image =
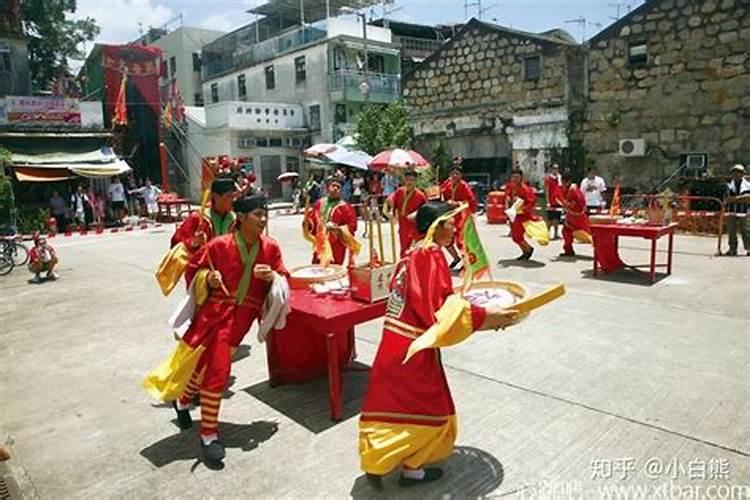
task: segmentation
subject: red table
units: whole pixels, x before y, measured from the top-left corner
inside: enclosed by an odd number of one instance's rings
[[[354,343],[354,326],[385,316],[386,300],[371,304],[360,302],[350,298],[338,299],[327,296],[318,296],[307,290],[292,290],[290,300],[291,311],[287,318],[286,328],[274,331],[266,343],[269,372],[269,382],[271,386],[289,383],[299,383],[314,379],[327,374],[329,383],[329,396],[331,416],[334,421],[340,421],[342,413],[341,398],[343,382],[341,372],[346,371],[356,355]]]
[[[671,275],[673,255],[673,245],[674,233],[679,224],[673,223],[665,226],[656,225],[591,224],[591,232],[594,242],[594,275],[596,276],[600,270],[606,274],[625,267],[637,270],[641,267],[648,267],[651,284],[656,282],[656,267],[667,267],[667,275]],[[619,240],[620,236],[635,237],[651,240],[650,261],[649,265],[635,266],[626,265],[619,257]],[[668,236],[668,255],[666,264],[656,264],[656,254],[657,240],[663,236]]]
[[[174,199],[169,199],[157,200],[158,210],[157,220],[161,222],[174,222],[182,210],[182,206],[186,206],[185,210],[189,210],[191,205],[191,200],[184,198],[176,198]],[[172,206],[176,207],[176,211],[175,216],[172,216]]]

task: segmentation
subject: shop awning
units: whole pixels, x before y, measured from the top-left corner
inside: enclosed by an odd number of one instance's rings
[[[400,55],[400,49],[391,48],[373,44],[367,44],[367,53],[376,53],[390,55]],[[362,43],[348,41],[344,41],[344,45],[348,48],[361,51],[365,51],[365,45]]]
[[[62,168],[46,168],[24,167],[15,167],[16,178],[21,182],[54,182],[67,180],[76,176],[73,173],[66,169]]]
[[[131,170],[130,166],[124,161],[118,158],[112,149],[106,146],[96,150],[80,152],[50,151],[36,154],[12,152],[12,165],[20,182],[50,182],[68,179],[77,176],[93,178],[106,177],[123,174]]]

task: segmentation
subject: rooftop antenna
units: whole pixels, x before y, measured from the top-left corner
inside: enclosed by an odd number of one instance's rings
[[[570,24],[577,24],[581,27],[582,31],[582,42],[586,42],[586,30],[588,25],[591,25],[601,30],[602,24],[600,23],[595,23],[589,22],[585,17],[581,16],[571,20],[566,20],[565,23]]]
[[[477,7],[478,11],[481,11],[481,0],[464,0],[465,17],[464,17],[467,21],[469,18],[469,9],[472,7]]]
[[[386,0],[382,0],[382,8],[383,12],[382,19],[383,17],[384,28],[389,29],[390,21],[389,17],[394,13],[403,10],[403,7],[399,7],[389,8],[387,6],[388,3],[393,3]]]
[[[480,6],[478,10],[478,17],[481,21],[484,13],[499,6],[499,4],[492,4],[492,5],[482,8],[480,4]]]
[[[620,19],[620,14],[623,7],[627,7],[628,11],[630,11],[630,6],[631,5],[626,2],[617,2],[613,3],[609,3],[608,6],[616,9],[616,13],[615,16],[608,16],[612,19],[616,21]]]

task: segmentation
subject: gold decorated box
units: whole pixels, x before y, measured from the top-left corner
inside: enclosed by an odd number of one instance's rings
[[[379,267],[372,267],[366,266],[356,267],[350,270],[350,283],[351,295],[354,299],[370,303],[386,299],[388,296],[390,283],[396,268],[396,264],[386,263]]]

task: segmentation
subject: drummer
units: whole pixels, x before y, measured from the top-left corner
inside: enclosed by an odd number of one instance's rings
[[[350,250],[352,241],[357,229],[357,217],[354,208],[348,203],[341,199],[341,189],[343,185],[343,179],[335,174],[327,178],[326,182],[327,196],[316,201],[306,222],[308,231],[313,235],[322,229],[326,231],[332,254],[331,262],[338,265],[343,265],[348,253],[350,266],[354,266],[354,260]],[[318,264],[322,260],[315,250],[313,256],[313,264]]]

